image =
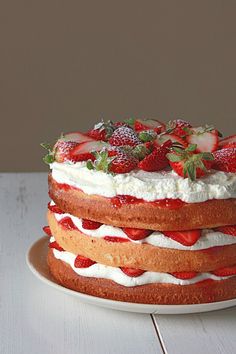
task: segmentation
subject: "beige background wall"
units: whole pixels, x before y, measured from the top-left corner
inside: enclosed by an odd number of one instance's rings
[[[0,8],[0,82],[1,156],[1,171],[38,171],[47,169],[41,161],[42,151],[39,146],[39,142],[52,140],[63,131],[86,129],[101,117],[108,119],[118,119],[132,115],[158,117],[165,120],[180,116],[197,124],[211,122],[228,134],[236,130],[236,1],[224,0],[211,0],[101,1],[16,1],[1,1]]]

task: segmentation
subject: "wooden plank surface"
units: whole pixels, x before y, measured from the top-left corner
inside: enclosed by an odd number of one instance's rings
[[[0,223],[1,227],[0,248],[0,354],[26,354],[31,353],[36,354],[40,353],[67,354],[79,353],[83,354],[110,353],[163,353],[150,316],[108,310],[80,303],[77,299],[70,297],[55,290],[42,283],[31,274],[25,263],[25,256],[28,248],[37,238],[41,237],[41,229],[45,222],[46,205],[48,201],[47,190],[47,175],[42,173],[32,174],[0,174]]]
[[[223,354],[236,354],[236,307],[224,310],[192,315],[157,315],[153,316],[163,347],[165,353],[172,354]]]

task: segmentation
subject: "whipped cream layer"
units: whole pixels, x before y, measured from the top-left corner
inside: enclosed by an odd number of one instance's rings
[[[86,162],[73,163],[68,161],[63,163],[54,162],[49,166],[52,170],[52,176],[55,181],[59,183],[64,183],[80,189],[85,193],[91,195],[98,195],[106,197],[114,197],[118,195],[128,195],[148,201],[158,200],[167,198],[174,199],[180,199],[185,202],[190,203],[202,202],[212,199],[223,199],[236,198],[236,174],[213,170],[205,176],[192,182],[189,178],[183,178],[172,171],[148,172],[140,170],[134,170],[129,173],[116,175],[108,174],[102,171],[90,170],[86,168]]]
[[[236,244],[236,237],[229,235],[216,231],[209,229],[203,229],[202,234],[198,241],[194,245],[190,246],[185,246],[178,242],[166,236],[159,231],[155,231],[150,235],[144,239],[135,241],[130,239],[121,228],[103,224],[96,230],[92,230],[84,229],[82,225],[82,219],[79,218],[67,213],[61,214],[54,213],[55,218],[58,222],[65,217],[70,217],[73,222],[80,232],[86,235],[99,238],[102,238],[106,236],[121,237],[129,240],[134,243],[139,244],[147,243],[157,247],[168,248],[182,250],[186,250],[191,251],[205,249],[217,246],[223,246],[232,244]],[[55,203],[51,203],[52,205]]]
[[[143,285],[153,283],[163,283],[179,285],[190,285],[207,279],[218,280],[223,280],[231,277],[220,277],[210,273],[200,273],[195,277],[191,279],[185,280],[179,279],[168,273],[163,273],[147,271],[141,275],[137,277],[132,277],[128,276],[119,268],[108,266],[102,264],[96,263],[86,268],[77,268],[73,265],[76,258],[76,255],[66,251],[59,251],[53,248],[53,253],[55,258],[60,260],[70,265],[76,274],[87,277],[93,277],[107,279],[112,280],[117,283],[126,287],[130,287]],[[55,241],[54,237],[50,237],[50,242]]]

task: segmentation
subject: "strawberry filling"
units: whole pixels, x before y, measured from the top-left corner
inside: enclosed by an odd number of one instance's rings
[[[170,274],[179,279],[186,280],[191,279],[197,276],[198,273],[196,272],[173,272],[175,273],[170,273]]]
[[[130,228],[123,228],[123,230],[130,239],[135,240],[140,240],[145,238],[149,236],[153,231],[149,230],[142,229]]]
[[[111,202],[114,207],[118,208],[125,204],[131,204],[146,203],[150,203],[159,207],[164,208],[171,209],[175,209],[180,208],[186,204],[188,204],[179,199],[171,199],[167,198],[162,200],[157,200],[150,202],[146,201],[142,199],[127,195],[118,195],[115,197],[111,198]]]
[[[162,232],[165,236],[169,237],[174,240],[186,246],[191,246],[195,244],[197,242],[201,235],[201,230],[190,230],[186,231],[162,231]]]
[[[52,234],[49,226],[45,226],[44,225],[43,230],[48,236],[52,236]]]
[[[128,276],[131,277],[138,277],[142,275],[145,271],[140,269],[130,268],[124,267],[120,267],[120,268],[123,272],[124,273]]]
[[[111,242],[122,243],[126,242],[130,242],[130,240],[120,237],[106,236],[103,238],[105,241]]]
[[[97,262],[93,261],[90,259],[86,257],[79,255],[78,255],[75,260],[74,262],[74,266],[77,268],[87,268],[91,266]]]
[[[82,227],[85,229],[91,230],[95,230],[99,228],[102,224],[98,222],[93,221],[85,219],[82,219]]]
[[[56,205],[51,205],[49,201],[48,205],[48,209],[54,213],[60,214],[64,214],[64,212]]]
[[[53,248],[59,251],[64,251],[64,250],[56,241],[52,241],[54,242],[49,243],[49,247],[52,248]]]
[[[224,226],[218,227],[213,230],[218,231],[223,233],[226,234],[233,236],[236,236],[236,225],[230,225],[228,226]]]
[[[75,225],[70,217],[65,217],[59,221],[59,224],[64,228],[70,230],[78,230],[78,229]]]

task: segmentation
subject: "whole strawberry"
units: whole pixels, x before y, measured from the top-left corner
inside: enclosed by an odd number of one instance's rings
[[[62,139],[59,139],[56,143],[53,149],[54,155],[55,160],[58,162],[63,162],[69,160],[70,160],[71,155],[71,151],[79,144],[76,142],[70,141],[66,141]]]
[[[192,127],[190,123],[184,120],[180,119],[178,119],[168,122],[167,126],[167,130],[168,130],[172,133],[178,136],[182,137],[186,135],[186,128],[190,128]]]
[[[107,141],[111,136],[116,128],[113,122],[109,120],[109,121],[106,122],[102,120],[102,121],[95,125],[94,128],[87,133],[88,136],[96,140],[98,140]]]
[[[100,152],[95,152],[95,161],[91,161],[91,160],[87,162],[87,168],[90,169],[94,169],[99,171],[103,171],[107,173],[112,172],[110,173],[115,173],[119,174],[123,173],[127,173],[131,171],[137,167],[138,163],[138,159],[137,159],[131,154],[119,151],[111,150],[111,152],[107,150],[104,150]]]
[[[120,126],[114,131],[110,139],[109,138],[109,143],[114,146],[135,146],[139,144],[141,144],[141,142],[136,134],[133,129],[127,126]]]
[[[159,171],[163,169],[168,166],[168,160],[166,156],[169,151],[169,148],[171,144],[171,142],[169,146],[169,141],[167,141],[159,147],[154,148],[154,150],[141,161],[139,162],[138,167],[143,170],[146,171],[150,172]]]
[[[202,176],[206,174],[209,169],[211,168],[214,157],[211,153],[207,152],[199,153],[195,153],[197,146],[192,144],[185,149],[177,148],[172,148],[172,152],[167,154],[167,157],[171,166],[176,173],[184,178],[188,177],[193,181]]]
[[[232,148],[224,148],[213,153],[214,157],[214,161],[213,168],[219,170],[227,172],[236,172],[236,148],[234,147],[230,147]]]

